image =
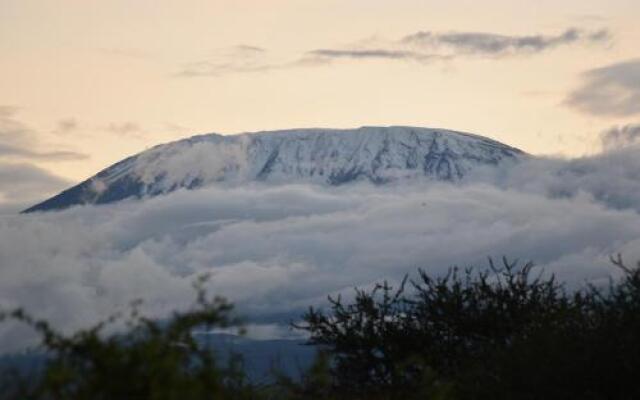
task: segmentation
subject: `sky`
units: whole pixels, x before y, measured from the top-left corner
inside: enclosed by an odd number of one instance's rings
[[[349,128],[370,125],[404,125],[445,128],[482,134],[532,153],[575,157],[600,151],[602,132],[634,126],[640,115],[640,24],[640,3],[634,0],[503,0],[473,1],[395,0],[272,0],[268,1],[140,0],[0,0],[0,187],[20,181],[24,189],[1,189],[3,203],[29,202],[84,179],[127,156],[163,142],[206,132],[229,133],[303,127]]]

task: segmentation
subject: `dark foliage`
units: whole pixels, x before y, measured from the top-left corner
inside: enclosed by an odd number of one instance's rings
[[[491,262],[487,271],[451,269],[445,277],[433,277],[421,270],[415,280],[404,279],[397,289],[384,282],[369,290],[357,290],[353,302],[331,297],[329,311],[311,308],[296,327],[309,332],[309,342],[322,348],[314,365],[296,381],[275,370],[271,383],[258,385],[248,381],[241,357],[231,357],[225,365],[219,365],[211,347],[193,337],[194,330],[236,326],[231,305],[222,299],[206,297],[201,280],[196,286],[198,297],[193,309],[175,313],[163,322],[141,316],[135,303],[127,316],[117,315],[89,329],[66,335],[19,309],[0,313],[0,320],[18,320],[32,327],[41,336],[41,347],[48,358],[37,378],[6,374],[0,376],[0,399],[275,399],[294,400],[317,399],[630,399],[640,398],[640,388],[635,379],[640,368],[640,268],[629,269],[619,257],[612,260],[624,273],[623,279],[604,288],[588,287],[579,291],[568,291],[552,277],[533,276],[531,263],[521,266],[504,260],[500,267]],[[109,334],[106,327],[120,320],[125,328]]]
[[[232,306],[221,298],[208,298],[202,288],[202,280],[196,284],[198,295],[196,305],[189,311],[174,313],[170,319],[161,322],[144,317],[138,312],[139,304],[133,304],[129,316],[116,315],[88,329],[66,336],[52,327],[46,321],[36,320],[21,309],[0,313],[0,320],[13,319],[31,326],[41,337],[41,347],[48,359],[40,376],[24,380],[16,375],[8,375],[4,381],[2,398],[31,399],[197,399],[214,398],[237,399],[250,398],[251,388],[246,384],[241,364],[236,358],[232,358],[227,367],[218,366],[211,351],[197,342],[192,334],[192,330],[226,327],[235,322],[230,316]],[[127,324],[123,332],[109,335],[104,333],[105,328],[117,321],[123,321]]]
[[[472,270],[451,269],[445,277],[435,278],[421,270],[418,280],[407,282],[406,278],[395,291],[386,282],[369,291],[357,290],[354,302],[345,305],[340,298],[330,298],[331,308],[329,312],[311,308],[297,327],[311,334],[310,343],[325,346],[333,358],[331,373],[331,390],[337,397],[359,399],[459,398],[464,399],[625,399],[640,398],[640,387],[635,382],[640,363],[640,269],[628,269],[618,257],[612,261],[625,272],[624,280],[605,289],[590,287],[581,291],[568,293],[554,278],[532,277],[532,264],[519,266],[504,259],[500,269],[491,261],[489,271],[477,273]]]

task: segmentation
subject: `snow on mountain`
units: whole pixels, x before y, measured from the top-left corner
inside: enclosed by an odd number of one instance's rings
[[[225,136],[216,134],[201,135],[154,147],[117,163],[85,181],[24,211],[28,212],[61,209],[80,204],[106,204],[129,198],[139,198],[167,193],[182,188],[193,189],[213,184],[234,186],[254,182],[277,184],[292,183],[312,183],[326,185],[339,185],[360,181],[367,181],[377,184],[409,179],[427,179],[443,181],[457,181],[475,167],[513,162],[524,155],[522,151],[487,138],[470,134],[438,129],[406,127],[363,127],[349,130],[309,129],[274,131]]]

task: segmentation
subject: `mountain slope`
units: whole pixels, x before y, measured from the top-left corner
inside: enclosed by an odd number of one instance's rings
[[[308,129],[250,133],[228,136],[214,134],[202,135],[154,147],[117,163],[78,185],[24,211],[28,212],[61,209],[80,204],[106,204],[129,198],[138,198],[166,193],[182,188],[192,189],[213,184],[226,185],[239,185],[251,182],[263,182],[275,184],[305,182],[329,185],[340,185],[358,181],[367,181],[378,184],[405,179],[428,179],[444,181],[457,181],[475,167],[514,161],[524,155],[522,151],[484,137],[446,130],[408,127],[364,127],[350,130]]]

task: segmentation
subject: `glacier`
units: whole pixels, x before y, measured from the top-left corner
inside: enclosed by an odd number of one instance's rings
[[[299,129],[245,133],[234,135],[207,134],[199,135],[154,147],[116,163],[81,183],[24,211],[28,212],[64,209],[76,205],[113,203],[124,199],[149,197],[167,193],[180,189],[194,189],[212,185],[233,186],[256,182],[269,184],[308,183],[334,186],[363,181],[378,185],[396,181],[422,179],[438,181],[458,181],[475,168],[513,163],[526,156],[523,151],[488,138],[472,134],[441,129],[393,126],[389,127],[363,127],[355,129]]]

